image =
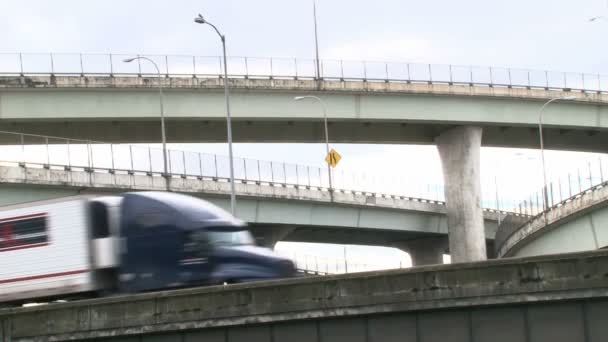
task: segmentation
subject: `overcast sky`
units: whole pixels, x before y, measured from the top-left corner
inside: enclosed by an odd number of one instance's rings
[[[440,0],[411,1],[399,0],[317,0],[320,55],[322,59],[397,61],[467,65],[485,65],[608,74],[608,49],[605,43],[608,30],[608,20],[589,22],[590,17],[608,14],[608,6],[604,0],[512,0],[508,1],[462,0],[458,1]],[[0,52],[71,52],[94,53],[219,55],[221,45],[211,28],[193,24],[193,18],[200,12],[227,35],[228,55],[314,58],[314,37],[311,0],[214,0],[137,1],[133,0],[0,0]],[[377,173],[389,172],[406,175],[416,182],[441,183],[440,164],[434,147],[341,145],[342,167]],[[537,152],[508,149],[484,149],[482,160],[485,192],[491,193],[495,190],[488,187],[496,174],[503,188],[514,190],[514,183],[508,179],[516,178],[519,185],[538,182]],[[236,154],[254,158],[294,160],[308,164],[322,165],[323,148],[317,145],[241,144],[236,147]],[[572,153],[550,153],[548,162],[554,174],[598,156]],[[188,148],[225,154],[225,146],[205,144]],[[290,245],[289,248],[311,251],[308,247]]]

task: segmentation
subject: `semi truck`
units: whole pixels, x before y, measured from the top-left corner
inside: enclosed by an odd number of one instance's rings
[[[169,192],[132,192],[119,195],[98,197],[87,195],[81,195],[0,208],[0,303],[23,303],[37,299],[62,298],[119,293],[131,293],[214,284],[235,283],[295,276],[295,267],[292,261],[275,254],[272,250],[256,246],[246,224],[218,207],[202,199]]]

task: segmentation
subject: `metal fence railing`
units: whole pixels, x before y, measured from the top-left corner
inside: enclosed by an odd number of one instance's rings
[[[600,187],[604,186],[607,180],[605,173],[607,169],[607,162],[605,158],[600,157],[592,161],[588,161],[584,167],[575,169],[569,172],[556,177],[550,177],[547,182],[546,193],[546,205],[543,199],[545,196],[545,190],[544,186],[540,189],[532,193],[525,199],[519,203],[513,211],[520,214],[528,216],[536,216],[541,214],[546,210],[551,210],[579,197],[585,193]]]
[[[54,169],[78,170],[90,172],[145,174],[152,176],[161,176],[164,172],[162,148],[140,145],[113,144],[102,142],[0,131],[0,162],[24,166]],[[305,188],[327,191],[329,186],[328,168],[280,162],[234,157],[234,177],[237,182]],[[407,197],[416,200],[442,203],[444,199],[442,185],[409,181],[405,180],[366,174],[362,172],[352,172],[336,169],[332,171],[333,191],[364,193],[379,196]],[[209,179],[226,182],[230,179],[229,160],[227,156],[197,152],[167,149],[168,172],[171,177]]]
[[[320,60],[319,67],[322,79],[331,80],[348,80],[423,83],[436,84],[455,84],[475,86],[532,88],[569,90],[585,92],[608,92],[608,75],[513,68],[392,62],[334,60]],[[0,53],[0,75],[95,75],[156,76],[156,71],[153,66],[145,61],[138,60],[131,63],[123,63],[122,60],[139,55],[134,54],[30,53]],[[242,57],[232,56],[227,59],[229,77],[240,78],[273,78],[314,79],[316,76],[315,59],[256,57]],[[163,76],[184,77],[222,77],[222,58],[217,56],[153,55],[144,55],[156,62]]]

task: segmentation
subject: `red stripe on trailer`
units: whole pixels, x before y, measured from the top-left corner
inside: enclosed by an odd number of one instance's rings
[[[45,217],[48,216],[48,213],[36,213],[38,214],[33,214],[20,216],[1,219],[0,218],[0,223],[26,219],[35,218]]]
[[[32,248],[48,246],[49,245],[48,241],[43,243],[32,244],[6,248],[0,248],[0,253],[3,252],[18,250]]]
[[[87,268],[82,270],[77,270],[65,272],[47,274],[31,276],[11,279],[0,280],[0,284],[25,281],[41,279],[48,278],[59,277],[64,276],[84,273],[88,272]]]

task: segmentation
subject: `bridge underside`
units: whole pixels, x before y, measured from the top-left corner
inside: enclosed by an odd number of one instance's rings
[[[119,143],[160,143],[160,122],[156,119],[121,120],[81,120],[77,119],[28,121],[14,120],[0,120],[0,130],[54,136],[68,138]],[[330,141],[336,143],[434,144],[434,138],[457,124],[447,122],[395,121],[334,120],[329,122]],[[250,143],[255,142],[278,143],[317,143],[323,140],[323,128],[321,120],[255,120],[233,119],[233,138],[235,142]],[[602,129],[558,128],[546,126],[543,132],[546,149],[608,152],[608,130]],[[225,120],[220,119],[167,119],[167,142],[178,143],[226,142]],[[483,127],[482,146],[525,148],[538,148],[538,127],[526,126],[502,126],[486,124],[478,126]],[[0,144],[21,144],[18,138],[0,135]]]

